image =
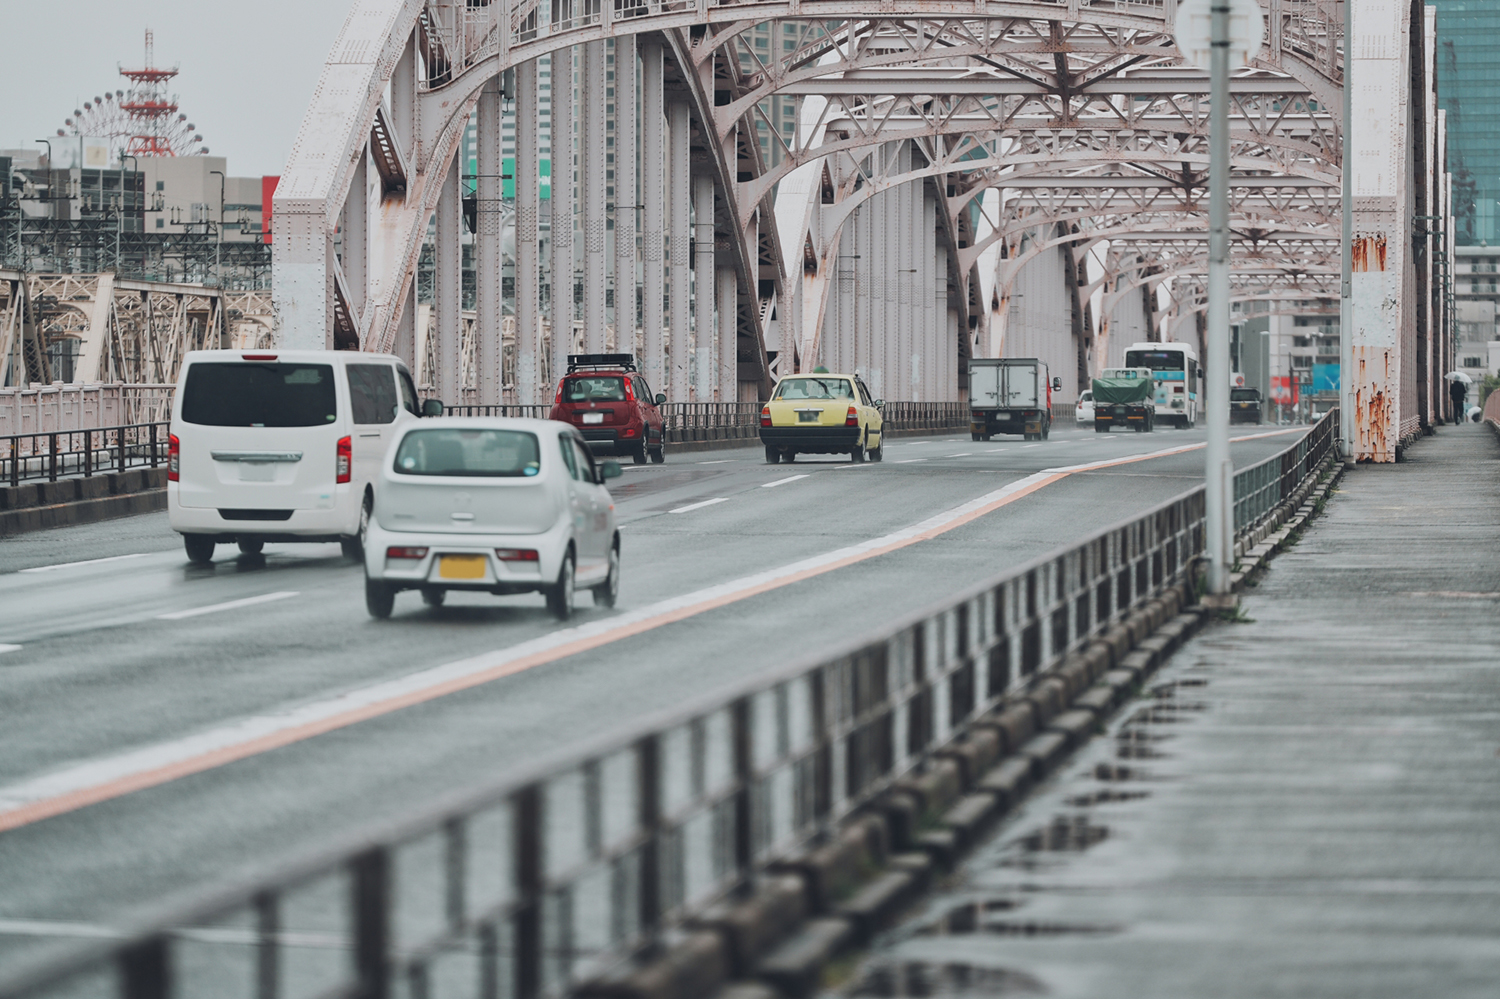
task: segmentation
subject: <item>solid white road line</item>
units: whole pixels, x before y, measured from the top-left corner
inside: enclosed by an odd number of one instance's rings
[[[22,650],[23,646],[15,644],[0,644],[0,654]]]
[[[432,667],[318,700],[290,704],[189,735],[106,756],[81,761],[0,787],[0,831],[9,830],[199,773],[544,665],[940,536],[1077,473],[1144,461],[1206,447],[1202,442],[1151,453],[1129,455],[1034,473],[902,530],[578,626],[562,629],[507,648]],[[1239,439],[1305,431],[1301,428]]]
[[[795,481],[809,477],[809,474],[799,474],[786,477],[762,484],[761,488],[773,488]]]
[[[730,463],[734,459],[719,459],[721,460],[698,461],[697,464],[703,465],[707,465],[723,463]]]
[[[928,460],[924,458],[920,458],[916,459],[907,459],[895,463],[907,463],[924,462]]]
[[[281,591],[217,604],[157,615],[158,620],[180,620],[222,611],[231,610],[285,599],[298,595],[299,591]]]
[[[681,514],[717,504],[727,502],[727,498],[715,498],[687,505],[670,510],[669,513],[674,514]]]
[[[126,560],[147,557],[149,553],[137,553],[131,554],[93,559],[31,568],[18,570],[23,573],[41,573],[71,568]]]
[[[953,458],[969,456],[973,454],[970,452],[966,452],[962,453],[950,454],[943,457],[949,458]]]
[[[1022,449],[1029,448],[1033,448],[1043,446],[1042,444],[1029,444],[1027,445],[1022,445]]]

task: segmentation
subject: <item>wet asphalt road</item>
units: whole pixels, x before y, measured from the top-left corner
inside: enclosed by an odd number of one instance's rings
[[[1415,999],[1491,999],[1500,992],[1500,568],[1491,555],[1500,539],[1500,446],[1485,427],[1463,426],[1417,442],[1399,464],[1354,469],[1297,546],[1277,557],[1243,604],[1247,622],[1214,624],[1189,643],[1070,765],[1036,791],[920,910],[885,938],[838,992],[871,999],[917,996],[1197,999]]]
[[[1202,449],[1073,475],[934,539],[475,688],[0,833],[0,972],[134,908],[309,848],[332,835],[496,775],[519,762],[739,680],[752,672],[855,640],[866,630],[1177,495],[1202,481]],[[559,629],[535,596],[456,595],[437,613],[404,593],[390,622],[373,622],[364,611],[360,572],[331,545],[270,546],[262,558],[223,549],[212,567],[189,567],[163,513],[0,540],[0,711],[5,719],[0,791],[86,760],[110,762],[124,752],[549,634]],[[629,467],[613,489],[625,541],[621,610],[640,607],[901,529],[1038,471],[1201,443],[1203,430],[1101,436],[1067,426],[1037,445],[1014,439],[918,438],[892,443],[881,465],[815,459],[768,467],[758,448],[672,455],[665,466]],[[1242,467],[1291,445],[1287,434],[1236,443],[1234,457]],[[609,614],[584,606],[584,622]],[[1237,436],[1277,429],[1237,427]]]

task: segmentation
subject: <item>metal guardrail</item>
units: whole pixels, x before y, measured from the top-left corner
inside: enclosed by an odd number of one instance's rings
[[[477,996],[525,999],[559,996],[645,952],[687,917],[750,882],[758,871],[818,840],[898,779],[919,769],[975,718],[1185,576],[1204,547],[1204,491],[1201,487],[900,621],[835,653],[755,676],[729,691],[640,722],[631,730],[546,758],[392,826],[362,830],[333,847],[126,928],[120,940],[95,944],[0,988],[0,999],[48,999],[85,993],[133,999],[245,996],[267,999]],[[1275,459],[1312,475],[1315,450],[1300,443]]]
[[[1319,420],[1295,446],[1279,454],[1236,472],[1234,483],[1234,529],[1237,534],[1253,528],[1292,494],[1313,468],[1318,467],[1335,449],[1339,440],[1339,411],[1335,408]]]
[[[60,478],[74,476],[90,477],[111,472],[123,472],[132,467],[158,467],[166,462],[169,423],[160,422],[91,429],[0,437],[0,483],[14,486],[31,481],[56,481]]]

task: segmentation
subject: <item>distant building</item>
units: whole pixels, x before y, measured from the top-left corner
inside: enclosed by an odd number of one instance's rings
[[[1437,71],[1439,106],[1447,111],[1449,165],[1454,177],[1454,209],[1458,245],[1500,245],[1500,152],[1500,104],[1496,100],[1496,83],[1500,78],[1500,0],[1429,0],[1437,10]]]

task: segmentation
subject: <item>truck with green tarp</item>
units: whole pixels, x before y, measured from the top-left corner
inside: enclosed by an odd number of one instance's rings
[[[1153,369],[1140,367],[1105,369],[1092,382],[1096,433],[1107,433],[1115,425],[1130,427],[1137,432],[1150,432],[1154,429],[1156,384]]]

